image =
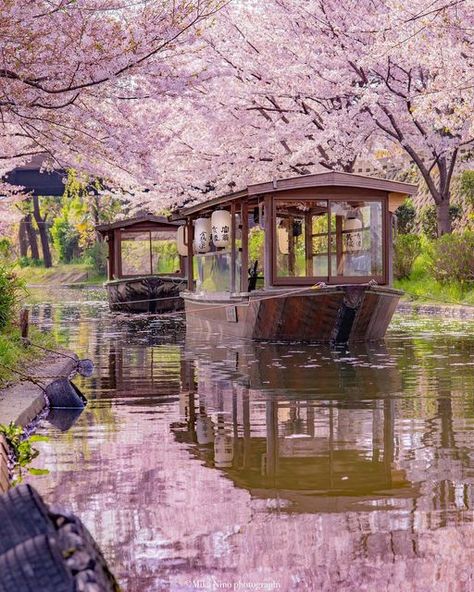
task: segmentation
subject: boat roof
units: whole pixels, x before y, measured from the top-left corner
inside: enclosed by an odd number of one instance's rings
[[[171,221],[166,217],[162,216],[156,216],[152,214],[147,214],[117,221],[112,223],[99,225],[94,228],[102,234],[118,228],[122,228],[149,223],[176,228],[180,225],[179,222]]]
[[[244,198],[258,196],[270,193],[276,193],[290,190],[320,187],[343,187],[361,189],[371,189],[408,196],[415,194],[418,188],[414,184],[349,173],[333,171],[299,176],[282,179],[276,179],[268,182],[249,185],[245,189],[218,197],[177,211],[171,216],[171,220],[178,220],[203,210]]]

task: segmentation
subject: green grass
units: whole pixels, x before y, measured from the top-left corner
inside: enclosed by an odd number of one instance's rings
[[[416,260],[410,277],[402,280],[395,280],[394,287],[405,291],[405,299],[410,300],[418,300],[422,303],[451,304],[470,305],[474,306],[474,283],[446,282],[441,283],[428,274],[426,257],[423,252]]]
[[[98,274],[96,270],[90,265],[82,263],[73,263],[69,264],[59,264],[47,269],[43,267],[15,267],[16,273],[26,281],[28,285],[60,284],[61,285],[78,283],[81,284],[93,285],[103,283],[106,279],[105,275]],[[81,277],[86,274],[86,279]]]
[[[38,348],[33,346],[24,346],[22,342],[19,329],[15,327],[6,330],[0,334],[0,387],[4,386],[7,382],[17,380],[20,376],[14,371],[25,372],[25,367],[29,362],[36,361],[45,355],[45,352]],[[43,333],[31,326],[29,336],[32,342],[43,347],[54,349],[55,345],[52,335]]]

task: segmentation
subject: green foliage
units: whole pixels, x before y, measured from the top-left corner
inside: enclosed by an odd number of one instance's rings
[[[42,267],[43,265],[43,261],[41,260],[33,259],[29,257],[25,256],[18,258],[16,262],[17,264],[20,268],[33,267]]]
[[[20,329],[12,324],[0,334],[0,388],[3,388],[8,381],[19,378],[14,371],[16,369],[22,370],[28,362],[33,360],[37,362],[40,350],[34,347],[25,347],[24,343],[21,337]],[[32,342],[47,348],[51,348],[56,345],[51,333],[40,332],[34,325],[30,325],[29,337]]]
[[[438,237],[437,216],[437,209],[435,205],[427,205],[422,207],[419,213],[419,219],[422,231],[426,237],[433,239]],[[456,204],[452,204],[449,209],[450,218],[452,223],[461,218],[462,214],[462,207]]]
[[[0,267],[0,331],[9,325],[14,316],[18,311],[21,301],[24,296],[26,291],[24,283],[12,270],[7,267]]]
[[[8,425],[0,424],[0,432],[5,438],[12,452],[15,465],[14,470],[16,474],[16,478],[14,484],[20,483],[23,478],[22,471],[25,469],[32,474],[46,474],[49,472],[44,469],[35,469],[29,466],[40,453],[32,444],[39,441],[48,441],[47,437],[33,435],[27,438],[24,437],[23,429],[12,422]]]
[[[12,242],[8,239],[9,238],[4,237],[0,238],[0,261],[6,262],[11,260],[13,251],[13,247]]]
[[[66,208],[62,215],[56,218],[53,223],[51,230],[52,241],[60,262],[67,263],[71,262],[79,243],[79,234],[75,228],[69,222]]]
[[[415,260],[420,255],[421,249],[421,241],[418,235],[403,234],[399,234],[396,239],[394,245],[394,276],[398,279],[400,279],[409,277],[412,271]]]
[[[447,234],[430,243],[430,247],[427,254],[429,268],[434,278],[441,282],[457,281],[461,283],[474,281],[474,232],[466,232],[462,233]]]
[[[416,210],[412,200],[408,198],[395,212],[397,217],[398,226],[398,230],[399,234],[407,234],[411,233],[415,230],[416,214]]]
[[[461,173],[460,180],[460,189],[461,193],[465,198],[469,205],[474,206],[474,170],[466,170]]]
[[[258,269],[259,271],[263,270],[264,260],[264,230],[258,226],[256,226],[250,230],[249,235],[248,244],[248,248],[249,264],[253,265],[254,261],[258,261]]]
[[[100,242],[96,241],[90,248],[86,249],[84,259],[84,263],[89,264],[93,267],[94,271],[101,275],[106,273],[107,269],[107,253],[108,251],[106,242]]]

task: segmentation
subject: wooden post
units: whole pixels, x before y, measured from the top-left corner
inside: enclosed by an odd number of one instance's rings
[[[294,278],[295,274],[295,246],[296,240],[294,234],[294,220],[293,216],[289,216],[287,221],[288,227],[288,275]]]
[[[342,266],[343,256],[343,235],[342,237],[343,221],[342,216],[336,215],[335,219],[336,229],[336,257],[337,275],[340,276],[344,275],[344,271]]]
[[[29,325],[29,310],[25,308],[22,308],[20,312],[20,325],[21,337],[25,345],[27,345],[28,341]]]
[[[194,287],[193,270],[193,241],[194,237],[192,219],[189,217],[186,222],[187,231],[186,232],[186,237],[188,253],[187,260],[187,287],[188,291],[192,292]]]
[[[393,260],[394,248],[393,223],[393,219],[396,218],[395,214],[389,212],[387,213],[388,219],[386,226],[386,238],[384,237],[386,251],[387,255],[385,258],[384,263],[387,267],[384,276],[390,288],[393,284]]]
[[[248,203],[244,200],[241,205],[241,233],[242,237],[241,242],[241,269],[240,292],[248,292],[248,269],[249,265],[248,254]]]
[[[152,248],[151,231],[148,231],[149,249],[149,266],[150,270],[149,273],[152,274],[153,274],[153,253]]]
[[[273,278],[274,253],[273,251],[274,247],[273,242],[273,231],[272,227],[274,223],[274,219],[272,215],[272,195],[266,194],[264,198],[264,287],[266,289],[272,286]]]
[[[306,272],[306,276],[311,277],[314,275],[313,270],[313,261],[312,238],[312,215],[309,211],[305,216],[305,231],[304,235],[305,241],[305,250]]]
[[[234,200],[231,205],[230,214],[231,212],[231,287],[231,294],[235,293],[236,289],[236,265],[237,261],[236,254],[236,223],[235,219],[236,215],[236,206]]]
[[[117,279],[121,278],[122,274],[121,255],[121,233],[120,229],[115,229],[114,232],[114,278]]]

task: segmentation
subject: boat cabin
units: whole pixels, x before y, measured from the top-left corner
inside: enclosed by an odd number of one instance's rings
[[[392,213],[417,189],[415,185],[345,173],[329,172],[275,181],[251,186],[242,191],[212,200],[181,211],[173,218],[185,220],[189,237],[188,290],[198,292],[225,292],[233,294],[245,293],[255,289],[310,285],[322,282],[329,284],[363,284],[372,280],[380,285],[391,285]],[[254,268],[258,274],[256,284],[253,273]]]
[[[184,228],[177,222],[170,221],[166,218],[148,214],[142,216],[98,226],[95,229],[104,237],[108,245],[108,279],[106,286],[111,310],[120,312],[161,313],[183,309],[183,302],[178,293],[185,287],[185,271],[184,258],[178,250],[177,236]]]
[[[208,309],[210,303],[227,300],[236,304],[233,310],[229,305],[226,311],[227,322],[238,322],[239,312],[249,325],[242,333],[233,328],[233,332],[258,339],[298,337],[301,329],[286,332],[257,329],[261,324],[278,322],[280,328],[291,321],[290,307],[278,314],[269,310],[270,305],[256,305],[257,299],[277,297],[277,292],[288,299],[291,291],[300,288],[303,296],[305,288],[324,288],[334,294],[334,311],[339,305],[339,316],[346,314],[340,307],[351,308],[354,317],[363,297],[355,298],[359,303],[351,307],[349,301],[357,293],[356,286],[388,288],[392,282],[392,214],[408,196],[415,193],[416,185],[339,172],[325,172],[252,185],[243,190],[181,210],[172,219],[185,221],[184,243],[187,249],[187,290],[183,295],[186,305],[188,325],[192,318],[201,317],[211,331],[218,325],[208,317],[204,308],[199,313],[199,303],[205,301]],[[245,300],[253,301],[255,310],[250,316],[243,308]],[[335,287],[354,287],[336,295]],[[229,326],[221,321],[218,329],[226,331]]]
[[[104,237],[108,245],[108,281],[130,278],[161,275],[168,275],[184,276],[183,258],[178,254],[176,239],[179,223],[170,221],[166,218],[150,214],[97,226],[96,230]]]

